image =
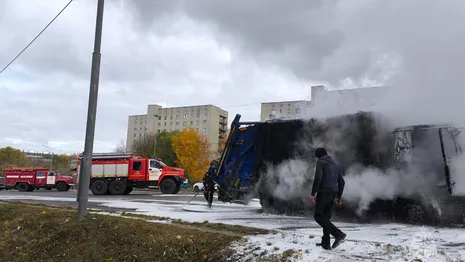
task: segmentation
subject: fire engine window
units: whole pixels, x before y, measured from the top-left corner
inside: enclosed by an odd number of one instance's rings
[[[37,173],[37,177],[45,177],[45,172],[41,172],[43,171]]]
[[[142,163],[140,162],[133,162],[133,170],[136,171],[140,171],[142,168]]]
[[[48,176],[54,176],[55,175],[54,172],[50,172],[49,171]]]
[[[150,168],[162,168],[160,164],[156,161],[154,160],[150,160]]]

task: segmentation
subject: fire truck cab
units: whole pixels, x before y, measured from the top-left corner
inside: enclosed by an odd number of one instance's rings
[[[90,189],[94,195],[125,195],[131,193],[134,188],[146,188],[150,186],[157,186],[163,194],[176,194],[180,191],[181,186],[185,179],[184,170],[180,168],[170,167],[163,163],[161,160],[149,158],[141,158],[130,153],[97,153],[92,155],[92,165],[91,172]],[[78,175],[80,174],[80,170],[82,158],[82,153],[79,157],[78,168]]]
[[[55,188],[59,191],[68,191],[73,180],[71,176],[65,176],[61,175],[59,171],[54,171],[47,168],[7,168],[3,169],[4,175],[4,182],[3,182],[5,189],[16,189],[23,192],[26,191],[32,191],[36,189],[43,188],[49,190]]]

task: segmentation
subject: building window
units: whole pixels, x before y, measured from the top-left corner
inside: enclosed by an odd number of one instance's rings
[[[176,122],[176,126],[179,126],[179,122]]]
[[[161,116],[159,116],[159,120],[161,120]]]
[[[190,121],[190,125],[193,125],[193,121]]]
[[[164,120],[167,120],[167,116],[165,114]]]
[[[164,126],[166,126],[166,122],[165,121]]]
[[[134,137],[136,137],[136,134],[134,134]]]
[[[295,110],[296,114],[299,114],[300,112],[300,108],[298,108]]]
[[[173,118],[172,114],[170,117],[170,120],[174,119]]]
[[[207,130],[207,128],[203,128],[202,130],[203,134],[206,134]]]
[[[158,133],[162,133],[161,132],[160,128],[159,130],[157,130]]]
[[[187,119],[187,114],[184,114],[183,117],[183,119]]]
[[[158,123],[159,128],[161,125],[161,123]]]
[[[183,126],[186,126],[187,121],[183,121]]]

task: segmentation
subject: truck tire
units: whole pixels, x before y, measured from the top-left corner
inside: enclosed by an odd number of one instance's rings
[[[23,192],[24,192],[28,191],[29,187],[29,184],[27,183],[22,182],[24,183],[18,183],[15,187],[18,191]]]
[[[173,193],[175,194],[179,193],[179,192],[181,189],[181,184],[179,183],[177,183],[175,192]]]
[[[133,187],[131,186],[127,186],[125,191],[124,194],[124,195],[128,195],[129,194],[133,191]]]
[[[177,186],[175,181],[173,179],[169,178],[164,178],[166,179],[163,179],[160,185],[160,189],[163,194],[176,194],[176,190]]]
[[[64,182],[58,182],[57,181],[56,186],[57,191],[64,192],[62,191],[67,191],[69,190],[69,186]]]
[[[119,180],[114,180],[110,183],[109,187],[109,191],[111,195],[122,195],[126,192],[127,188],[127,185],[123,182],[125,181]]]
[[[90,189],[91,189],[91,192],[95,195],[106,195],[109,190],[108,191],[108,186],[106,182],[103,180],[97,180],[93,182]]]

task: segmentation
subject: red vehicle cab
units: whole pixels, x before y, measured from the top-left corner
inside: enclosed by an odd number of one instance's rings
[[[51,171],[47,168],[3,168],[4,178],[4,182],[3,182],[5,189],[16,189],[20,191],[32,191],[36,189],[42,188],[50,190],[55,188],[59,191],[68,191],[73,180],[72,176],[65,176],[61,175],[59,171]]]
[[[146,188],[152,186],[158,186],[163,194],[177,194],[180,190],[185,178],[183,169],[168,166],[158,159],[146,158],[142,158],[129,153],[96,153],[92,155],[92,165],[91,172],[90,189],[94,195],[118,195],[129,194],[135,188]],[[82,153],[79,157],[78,168],[78,174],[79,176],[82,157]]]

